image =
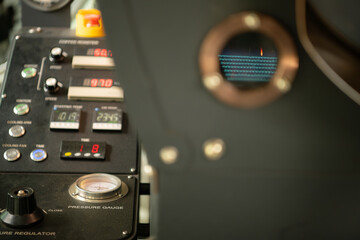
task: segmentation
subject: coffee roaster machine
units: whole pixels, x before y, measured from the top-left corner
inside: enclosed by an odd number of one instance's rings
[[[0,113],[2,146],[0,207],[2,219],[0,231],[4,239],[31,237],[38,239],[116,239],[137,238],[138,232],[139,162],[137,131],[149,158],[151,178],[151,207],[150,238],[159,239],[353,239],[359,238],[360,196],[359,186],[360,100],[359,62],[360,34],[357,27],[359,3],[315,0],[239,1],[167,1],[109,0],[98,2],[107,33],[106,44],[103,38],[82,38],[67,30],[29,28],[15,38],[2,95]]]

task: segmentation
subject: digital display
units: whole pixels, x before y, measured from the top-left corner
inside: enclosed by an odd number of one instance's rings
[[[112,51],[108,49],[102,48],[92,48],[87,50],[87,54],[88,56],[103,57],[112,57]]]
[[[122,111],[119,109],[105,109],[95,108],[93,114],[93,130],[116,130],[120,131],[122,128]]]
[[[81,113],[80,109],[66,108],[62,108],[54,107],[51,115],[50,122],[50,129],[62,129],[77,130],[79,129],[80,121],[80,113]]]
[[[61,149],[60,151],[60,155],[61,159],[70,160],[104,160],[106,155],[106,143],[104,142],[92,142],[70,141],[62,141]]]
[[[245,33],[233,37],[226,45],[219,56],[220,69],[225,79],[240,88],[249,89],[262,86],[270,81],[276,70],[278,58],[276,48],[273,42],[269,38],[262,34],[258,33]]]
[[[84,78],[83,85],[81,86],[90,87],[94,87],[109,88],[113,86],[113,80],[111,79],[106,79],[90,78],[86,78],[85,80]]]

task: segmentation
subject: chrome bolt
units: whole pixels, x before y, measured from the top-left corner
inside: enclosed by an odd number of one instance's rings
[[[167,147],[163,147],[160,151],[160,157],[162,161],[166,164],[172,164],[176,162],[178,157],[178,149],[176,147],[172,146],[165,146]]]
[[[17,40],[20,39],[20,35],[18,35],[14,38]]]
[[[225,143],[223,140],[219,138],[214,138],[216,139],[210,139],[204,142],[203,146],[203,150],[206,157],[210,160],[216,160],[220,159],[223,155],[225,151]]]
[[[131,179],[134,177],[130,175],[126,178]]]
[[[248,15],[244,17],[244,21],[245,23],[249,28],[254,30],[255,29],[259,28],[261,24],[261,21],[257,14],[253,13],[252,13],[248,14]]]
[[[135,168],[131,168],[130,170],[131,172],[135,172],[137,170]]]
[[[2,99],[4,99],[8,96],[6,94],[2,94],[1,98],[2,96]]]
[[[124,235],[128,235],[129,234],[128,231],[123,231],[122,234]]]
[[[203,77],[203,83],[205,87],[209,90],[214,90],[219,87],[222,81],[222,77],[220,75],[216,74],[212,75],[210,75]]]

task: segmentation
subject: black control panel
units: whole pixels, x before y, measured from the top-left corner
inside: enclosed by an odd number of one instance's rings
[[[0,239],[70,239],[132,239],[136,234],[137,212],[139,181],[138,145],[136,133],[128,118],[121,81],[115,76],[112,52],[107,47],[103,38],[77,38],[72,31],[65,29],[49,29],[30,33],[25,29],[14,41],[2,90],[2,96],[0,108],[0,235]],[[30,207],[17,212],[13,209],[18,209],[25,205]]]

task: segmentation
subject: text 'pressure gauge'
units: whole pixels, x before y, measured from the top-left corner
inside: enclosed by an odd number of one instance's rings
[[[114,201],[123,197],[127,194],[128,188],[126,184],[122,182],[119,178],[113,175],[101,173],[96,173],[83,176],[79,178],[70,186],[69,190],[69,194],[74,198],[81,201],[97,203]]]

